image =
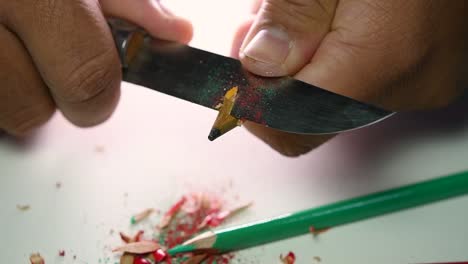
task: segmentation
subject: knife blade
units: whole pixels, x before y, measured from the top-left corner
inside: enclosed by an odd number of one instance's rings
[[[226,92],[234,87],[238,88],[237,96],[230,114],[234,117],[242,121],[246,120],[282,131],[300,134],[331,134],[360,128],[373,124],[390,116],[393,112],[340,95],[290,77],[260,77],[245,70],[239,60],[212,53],[183,44],[155,39],[143,31],[125,22],[111,19],[110,24],[122,62],[123,70],[123,80],[138,85],[200,105],[217,110],[222,102]]]

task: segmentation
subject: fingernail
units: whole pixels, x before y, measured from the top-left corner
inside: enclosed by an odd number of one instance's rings
[[[244,57],[252,61],[251,65],[255,73],[263,75],[272,76],[283,75],[285,71],[283,68],[284,63],[289,54],[292,44],[292,43],[287,33],[283,30],[271,27],[273,28],[262,29],[258,32],[247,45],[242,52]]]

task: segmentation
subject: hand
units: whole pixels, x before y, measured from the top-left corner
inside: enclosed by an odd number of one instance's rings
[[[173,15],[155,0],[63,0],[59,1],[49,0],[24,0],[0,1],[0,129],[16,136],[24,136],[48,120],[57,108],[74,124],[80,126],[91,126],[101,123],[111,115],[118,101],[121,78],[120,63],[115,44],[104,16],[118,17],[139,25],[158,38],[183,42],[188,42],[192,36],[192,27],[190,23]]]
[[[233,56],[238,55],[244,66],[253,73],[264,76],[276,76],[293,75],[298,79],[355,99],[374,104],[390,110],[399,111],[431,109],[445,106],[460,94],[468,80],[468,68],[466,63],[468,56],[468,5],[464,0],[447,1],[443,0],[265,0],[256,4],[255,16],[240,27],[236,35],[232,50]],[[307,152],[332,137],[301,136],[277,131],[249,123],[245,125],[248,129],[275,149],[288,156],[296,156]]]

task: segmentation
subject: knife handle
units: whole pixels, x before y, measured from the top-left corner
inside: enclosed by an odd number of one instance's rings
[[[143,43],[144,39],[147,34],[144,30],[128,22],[121,20],[112,18],[107,20],[112,33],[122,66],[123,69],[127,68],[130,63],[135,56],[138,52]]]

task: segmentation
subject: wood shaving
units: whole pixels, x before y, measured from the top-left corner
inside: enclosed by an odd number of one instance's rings
[[[138,242],[128,243],[120,247],[115,248],[112,252],[120,252],[138,254],[144,254],[153,252],[161,248],[159,244],[153,241],[142,241]]]
[[[121,239],[126,243],[128,243],[135,242],[134,240],[133,242],[131,237],[127,235],[122,232],[119,233]]]
[[[131,218],[131,224],[136,224],[142,221],[150,216],[155,210],[151,208],[147,209],[145,209],[145,210],[135,215]]]
[[[30,205],[21,205],[19,204],[16,206],[19,211],[27,211],[31,208]]]
[[[30,260],[31,264],[45,264],[45,262],[42,256],[38,253],[32,253],[30,256]]]
[[[95,152],[97,153],[101,153],[105,152],[105,147],[102,145],[96,145],[94,149]]]
[[[244,210],[250,207],[250,206],[254,203],[250,202],[249,203],[242,205],[232,209],[213,213],[205,217],[205,218],[198,228],[202,229],[206,227],[211,227],[213,228],[218,226],[224,222],[227,219],[234,216]]]
[[[126,253],[122,255],[120,259],[120,264],[133,264],[134,260],[134,255],[128,254],[126,254]]]
[[[229,209],[224,208],[225,204],[223,199],[218,195],[214,193],[205,193],[199,192],[190,194],[184,196],[175,203],[170,208],[164,215],[151,236],[155,240],[149,241],[142,241],[143,230],[133,237],[120,232],[119,234],[125,245],[114,249],[113,252],[124,252],[120,260],[120,264],[164,263],[168,264],[172,263],[177,264],[187,263],[188,264],[211,263],[228,264],[234,258],[234,254],[212,255],[186,255],[178,257],[172,257],[168,255],[166,250],[180,244],[202,231],[199,227],[208,216],[212,216],[212,220],[206,222],[206,226],[220,225],[226,219],[249,207],[253,203],[249,203]],[[134,216],[135,220],[146,217],[148,213],[156,211],[152,209],[148,209]],[[149,243],[151,244],[142,246],[142,243]],[[133,255],[133,259],[129,258]]]
[[[200,255],[196,255],[192,256],[188,259],[185,261],[181,263],[183,264],[198,264],[204,261],[208,256],[207,254],[202,254]]]
[[[317,229],[313,226],[312,225],[309,229],[310,233],[311,233],[315,236],[316,236],[325,232],[329,230],[330,229],[332,228],[327,228]]]
[[[280,260],[283,262],[281,263],[288,264],[294,264],[296,259],[295,254],[293,252],[289,252],[286,256],[282,257],[284,256],[280,255]]]
[[[140,230],[132,237],[128,235],[127,235],[122,232],[119,233],[121,239],[126,243],[130,243],[139,242],[141,239],[144,233],[144,231],[142,230]]]

